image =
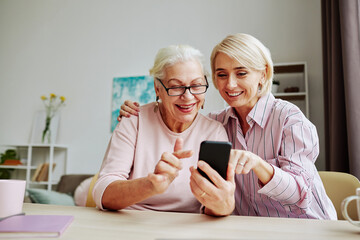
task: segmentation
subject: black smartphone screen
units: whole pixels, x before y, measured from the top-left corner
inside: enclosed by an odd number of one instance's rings
[[[227,173],[227,169],[230,153],[232,146],[233,145],[229,142],[213,141],[203,141],[200,146],[199,159],[205,161],[225,179],[226,179]],[[210,181],[211,181],[207,175],[200,169],[198,168],[199,173]]]

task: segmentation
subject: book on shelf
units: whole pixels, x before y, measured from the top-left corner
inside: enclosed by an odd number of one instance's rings
[[[49,163],[42,163],[44,164],[40,164],[36,170],[32,178],[32,181],[48,181],[49,165]],[[54,170],[56,163],[53,163],[52,166],[52,170]]]
[[[13,216],[0,221],[0,239],[16,238],[33,237],[31,238],[46,237],[57,237],[61,235],[71,223],[75,217],[68,215],[21,215],[19,216]]]
[[[43,167],[43,164],[40,164],[35,171],[34,175],[33,175],[31,180],[33,181],[37,181],[36,180],[40,172],[42,167]]]
[[[39,174],[36,179],[36,181],[47,181],[45,180],[47,177],[48,173],[49,163],[44,163],[41,169]]]

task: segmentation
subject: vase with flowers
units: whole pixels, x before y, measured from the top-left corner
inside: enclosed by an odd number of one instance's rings
[[[45,125],[44,129],[42,133],[42,143],[46,143],[45,142],[46,139],[47,143],[51,143],[51,130],[50,125],[51,127],[51,121],[54,116],[60,108],[61,107],[65,104],[65,97],[63,96],[58,97],[55,93],[51,93],[49,97],[44,96],[46,95],[41,96],[41,98],[43,102],[45,107],[46,117]]]

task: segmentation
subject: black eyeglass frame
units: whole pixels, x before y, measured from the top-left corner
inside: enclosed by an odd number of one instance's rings
[[[206,93],[209,86],[208,81],[206,75],[204,75],[204,77],[206,81],[206,85],[198,85],[188,86],[174,87],[168,88],[161,82],[163,81],[158,78],[155,78],[159,81],[166,91],[169,97],[170,96],[180,96],[184,94],[185,94],[186,90],[189,90],[190,93],[194,95],[198,95]],[[206,87],[205,91],[201,93],[193,93],[190,89],[194,87]],[[169,94],[169,90],[171,90],[172,89],[184,89],[184,90],[182,94],[172,95]]]

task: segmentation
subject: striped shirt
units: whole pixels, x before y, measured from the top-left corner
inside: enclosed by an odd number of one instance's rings
[[[250,127],[244,137],[241,126],[234,109],[229,107],[220,112],[208,114],[210,117],[222,123],[226,129],[229,139],[233,143],[233,148],[250,151],[256,154],[273,166],[274,172],[273,178],[265,185],[261,185],[253,171],[246,175],[236,174],[236,189],[235,196],[236,204],[234,214],[241,215],[298,218],[331,219],[337,219],[336,211],[331,201],[326,194],[325,190],[314,163],[319,153],[318,135],[315,126],[307,119],[296,105],[280,99],[275,99],[271,93],[260,98],[248,115],[246,120]]]

